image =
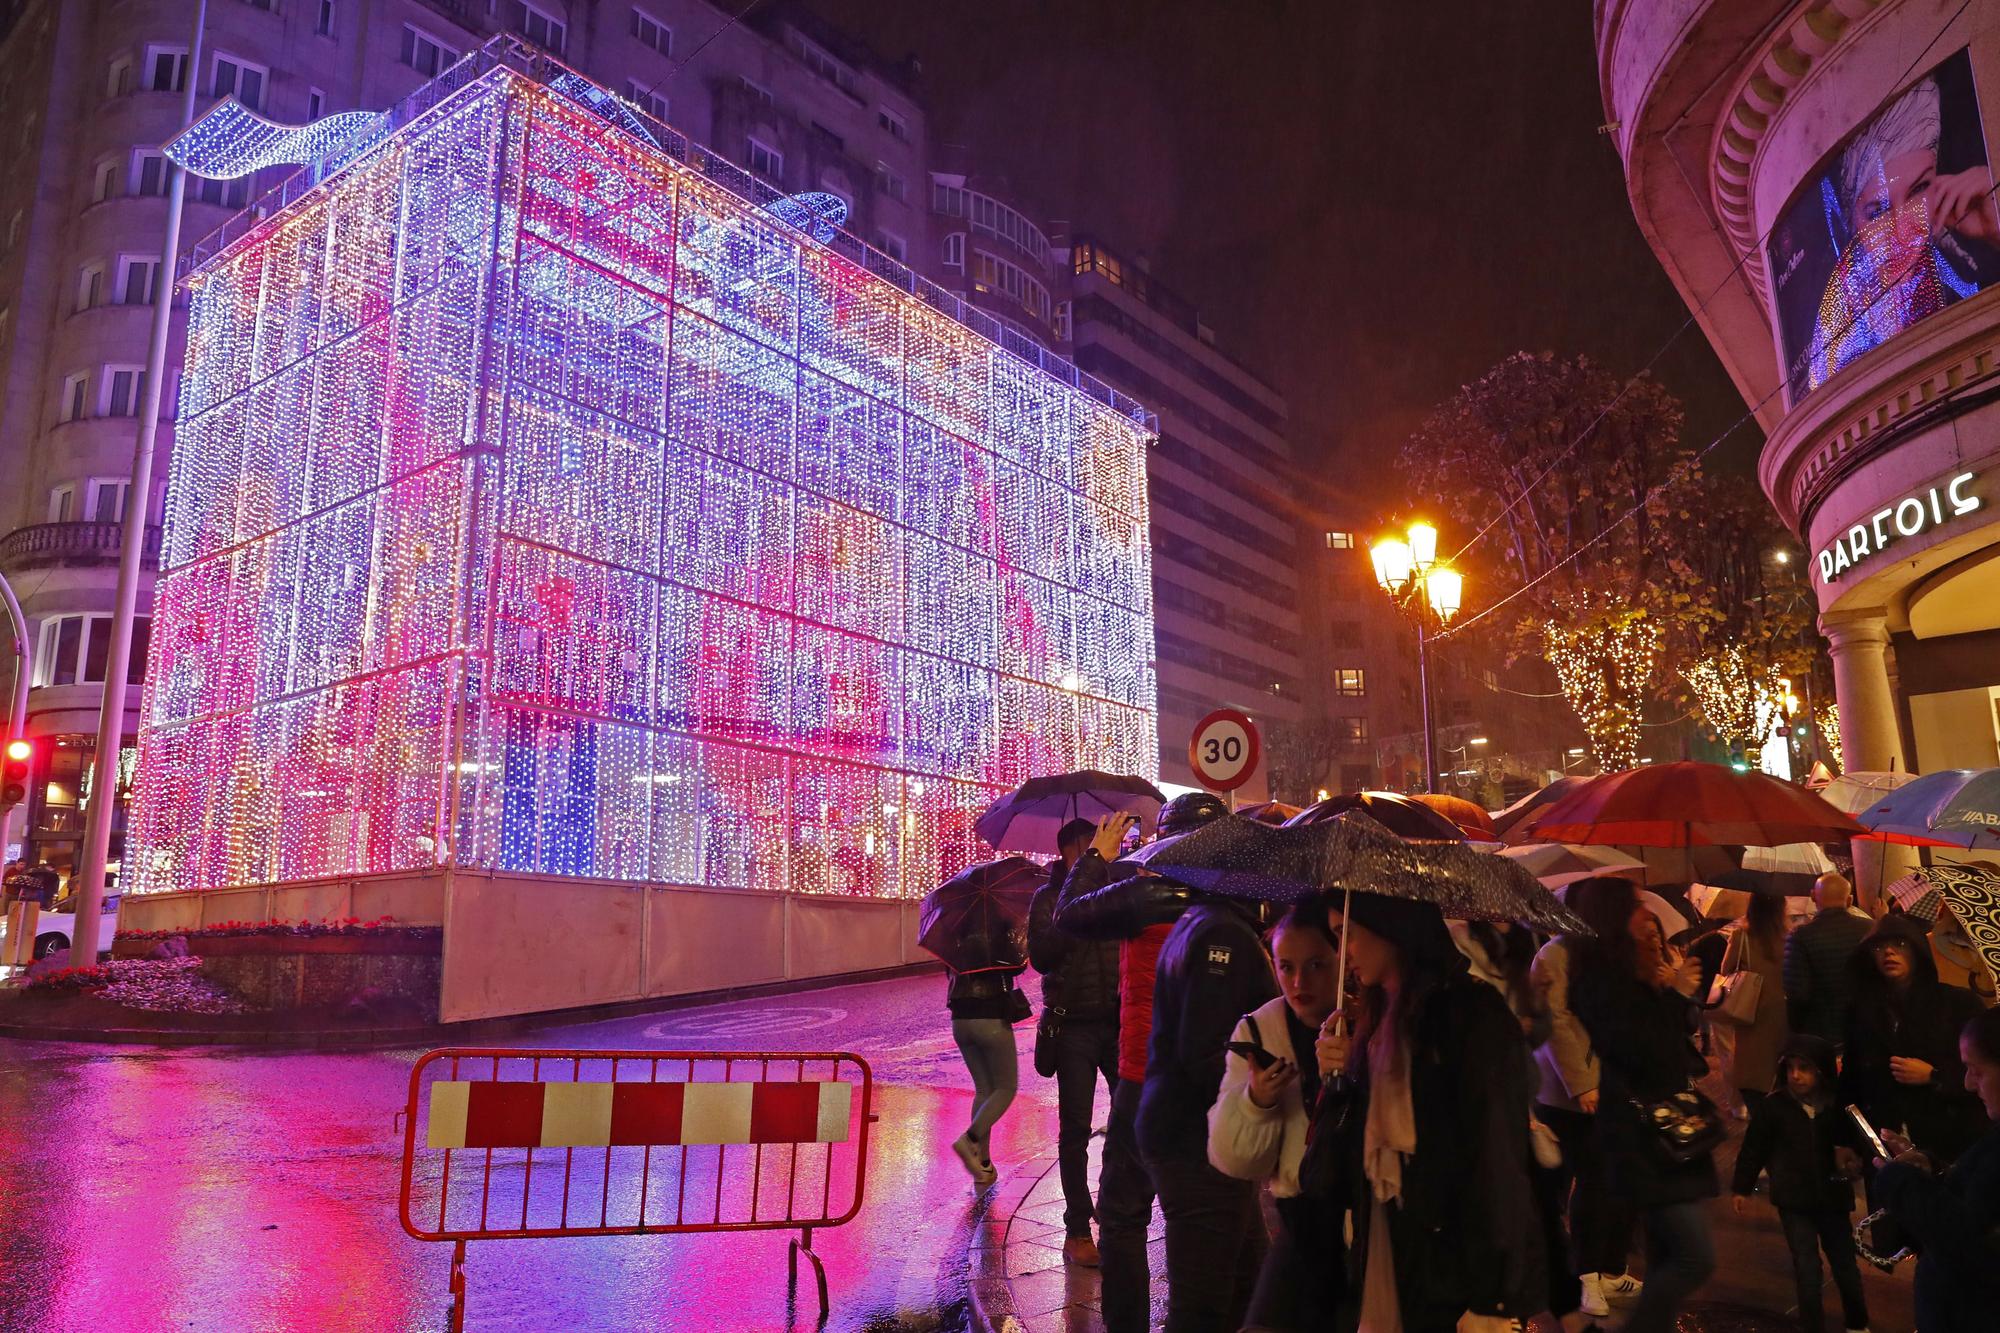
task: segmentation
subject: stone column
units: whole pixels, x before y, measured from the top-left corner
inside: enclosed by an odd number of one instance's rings
[[[1903,747],[1886,661],[1889,636],[1885,610],[1877,608],[1823,614],[1819,626],[1829,643],[1840,715],[1840,734],[1843,768],[1850,771],[1910,771]],[[1916,866],[1912,849],[1859,840],[1852,843],[1859,904],[1875,916],[1884,910],[1880,890]]]

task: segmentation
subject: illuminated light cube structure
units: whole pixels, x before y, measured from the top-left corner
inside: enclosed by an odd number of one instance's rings
[[[717,161],[528,69],[501,62],[471,78],[203,260],[189,279],[188,345],[140,745],[134,891],[192,890],[449,866],[702,886],[914,897],[985,854],[971,826],[989,799],[1029,776],[1083,766],[1156,776],[1157,738],[1144,456],[1151,418],[1084,375],[1036,367],[945,313],[949,298],[842,235],[828,245],[775,215],[745,177],[725,189]]]

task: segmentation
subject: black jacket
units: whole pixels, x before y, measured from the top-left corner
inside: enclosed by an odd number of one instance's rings
[[[1842,908],[1822,911],[1787,937],[1782,968],[1790,1030],[1838,1043],[1844,1040],[1853,981],[1850,965],[1857,949],[1872,929],[1870,922]]]
[[[1399,1298],[1407,1333],[1452,1330],[1461,1312],[1529,1318],[1548,1304],[1543,1236],[1529,1173],[1528,1109],[1531,1088],[1520,1023],[1494,988],[1461,975],[1430,994],[1413,1028],[1410,1074],[1417,1149],[1403,1165],[1402,1202],[1387,1209]],[[1330,1092],[1321,1102],[1313,1135],[1339,1135],[1341,1204],[1352,1220],[1355,1240],[1347,1256],[1347,1290],[1352,1301],[1363,1291],[1373,1198],[1363,1165],[1368,1093],[1350,1084],[1345,1092]]]
[[[1175,922],[1195,900],[1189,888],[1161,876],[1122,874],[1132,867],[1107,864],[1094,850],[1081,857],[1063,881],[1056,900],[1053,922],[1063,931],[1080,939],[1121,940],[1135,938],[1148,927]]]
[[[1226,902],[1204,902],[1186,910],[1167,938],[1158,960],[1147,1066],[1136,1123],[1138,1143],[1144,1157],[1206,1159],[1207,1115],[1217,1096],[1225,1067],[1225,1045],[1242,1017],[1278,995],[1275,974],[1257,929],[1239,906]]]
[[[1698,1016],[1698,1007],[1676,991],[1647,985],[1587,948],[1573,956],[1569,995],[1570,1007],[1588,1033],[1601,1070],[1597,1138],[1609,1162],[1613,1186],[1639,1209],[1710,1198],[1718,1192],[1713,1158],[1706,1156],[1684,1163],[1672,1163],[1648,1139],[1656,1132],[1643,1121],[1638,1101],[1657,1101],[1682,1090],[1707,1067],[1691,1041]]]
[[[1763,1100],[1752,1115],[1734,1170],[1731,1191],[1742,1196],[1754,1192],[1759,1174],[1769,1171],[1771,1202],[1782,1211],[1850,1213],[1854,1203],[1853,1183],[1838,1168],[1835,1148],[1847,1147],[1865,1160],[1868,1150],[1857,1127],[1836,1098],[1837,1074],[1831,1045],[1816,1037],[1795,1037],[1786,1046],[1780,1060],[1807,1057],[1818,1067],[1826,1102],[1812,1115],[1784,1088],[1782,1071],[1779,1089]]]
[[[1037,891],[1032,901],[1028,927],[1030,962],[1044,977],[1042,996],[1045,1009],[1060,1010],[1064,1018],[1085,1022],[1115,1022],[1119,1012],[1118,964],[1119,948],[1117,940],[1085,940],[1056,925],[1054,916],[1067,876],[1060,864],[1053,867],[1050,881]],[[1091,858],[1103,864],[1093,851]]]
[[[1980,1009],[1972,993],[1939,982],[1927,939],[1919,933],[1886,926],[1877,933],[1895,933],[1912,944],[1913,977],[1899,997],[1877,971],[1871,949],[1862,949],[1853,958],[1852,1004],[1849,1013],[1841,1083],[1843,1098],[1859,1105],[1877,1127],[1905,1127],[1913,1143],[1937,1161],[1950,1162],[1980,1134],[1985,1118],[1976,1098],[1966,1091],[1957,1040],[1965,1023]],[[1927,1084],[1907,1085],[1894,1081],[1889,1061],[1897,1056],[1923,1060],[1935,1068]]]
[[[1989,1122],[1985,1133],[1941,1176],[1933,1176],[1912,1165],[1890,1164],[1876,1173],[1877,1198],[1914,1238],[1920,1252],[1915,1279],[1916,1326],[1926,1333],[1991,1333],[2000,1304],[2000,1124]]]
[[[1012,999],[1012,993],[1017,990],[1016,978],[1025,967],[1008,970],[987,970],[948,974],[947,1009],[954,1019],[1000,1019],[1012,1021],[1019,1002]]]

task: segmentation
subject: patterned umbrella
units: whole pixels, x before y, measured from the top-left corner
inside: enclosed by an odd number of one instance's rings
[[[1591,780],[1556,801],[1526,824],[1527,836],[1540,841],[1675,847],[1706,845],[1771,845],[1844,839],[1863,832],[1853,819],[1806,790],[1760,772],[1740,772],[1729,766],[1693,761],[1646,766]]]
[[[1399,838],[1360,810],[1310,824],[1272,828],[1238,816],[1219,819],[1151,851],[1144,862],[1152,869],[1189,885],[1225,895],[1281,902],[1294,902],[1318,890],[1343,890],[1433,902],[1448,919],[1518,921],[1546,930],[1581,932],[1584,925],[1526,870],[1508,860],[1453,843],[1412,843]]]
[[[1142,830],[1148,831],[1166,797],[1145,778],[1087,770],[1031,778],[1012,793],[995,800],[974,824],[977,834],[993,848],[1010,851],[1057,854],[1057,834],[1064,825],[1079,818],[1095,821],[1112,812],[1127,812],[1140,816]]]
[[[918,944],[957,972],[1018,969],[1027,963],[1026,925],[1032,897],[1048,878],[1045,869],[1018,855],[967,868],[924,897],[920,907]]]
[[[1287,827],[1309,826],[1358,810],[1397,837],[1413,841],[1463,843],[1466,834],[1447,817],[1405,795],[1389,792],[1364,791],[1337,795],[1308,807],[1286,822]]]
[[[1942,901],[1939,891],[1926,880],[1921,871],[1914,871],[1885,886],[1884,893],[1892,899],[1905,914],[1923,922],[1927,926],[1936,923]]]
[[[1901,845],[1982,849],[2000,849],[2000,815],[1993,808],[2000,791],[1994,781],[2000,770],[1959,769],[1926,774],[1888,793],[1858,816],[1869,840]],[[1981,816],[1997,821],[1990,825]]]
[[[1951,906],[1952,910],[1996,984],[2000,987],[2000,876],[1986,868],[1967,865],[1933,865],[1919,872]]]

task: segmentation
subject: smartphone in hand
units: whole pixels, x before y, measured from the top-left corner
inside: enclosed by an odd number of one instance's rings
[[[1225,1050],[1239,1055],[1260,1069],[1268,1069],[1278,1061],[1279,1057],[1260,1046],[1253,1043],[1232,1041],[1225,1044]]]
[[[1872,1148],[1876,1159],[1889,1159],[1893,1157],[1877,1132],[1865,1115],[1857,1105],[1850,1104],[1846,1107],[1846,1111]]]

